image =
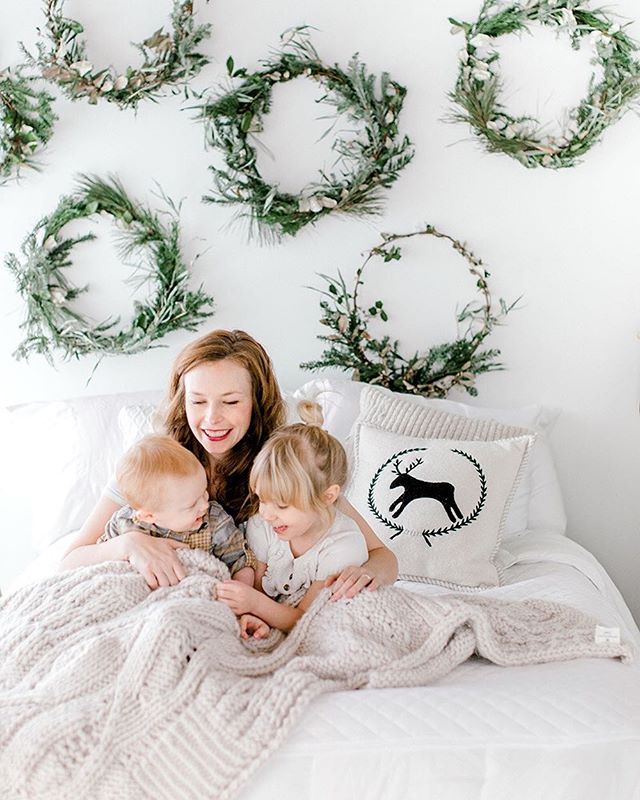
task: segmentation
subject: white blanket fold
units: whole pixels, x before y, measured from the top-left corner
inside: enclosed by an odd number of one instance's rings
[[[310,701],[323,692],[347,689],[422,685],[434,681],[475,653],[500,665],[516,665],[586,657],[631,658],[631,649],[626,643],[595,642],[595,621],[571,608],[541,601],[504,602],[468,595],[426,597],[394,588],[362,593],[352,601],[329,602],[325,590],[287,638],[276,632],[265,642],[242,642],[233,612],[211,598],[215,583],[229,576],[224,564],[200,551],[178,551],[189,574],[177,587],[149,591],[142,577],[125,562],[111,562],[63,573],[18,591],[0,604],[0,785],[11,800],[129,799],[156,798],[194,800],[231,798],[281,742]]]

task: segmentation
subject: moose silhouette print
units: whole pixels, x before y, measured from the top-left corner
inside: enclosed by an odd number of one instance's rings
[[[390,490],[400,487],[404,490],[401,495],[394,500],[389,507],[389,512],[395,520],[410,503],[417,499],[426,498],[431,498],[441,503],[451,522],[455,523],[464,517],[455,500],[455,486],[448,482],[431,482],[419,479],[409,474],[413,470],[418,466],[423,463],[423,459],[419,458],[412,462],[403,472],[400,468],[400,458],[393,461],[393,470],[396,475],[390,485]]]

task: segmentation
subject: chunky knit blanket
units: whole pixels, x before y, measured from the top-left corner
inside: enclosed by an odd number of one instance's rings
[[[125,562],[111,562],[63,573],[18,591],[0,604],[0,784],[3,796],[15,800],[140,799],[194,800],[231,798],[281,742],[310,701],[321,693],[343,689],[422,685],[437,679],[475,653],[498,664],[513,665],[596,656],[630,658],[626,644],[595,643],[595,622],[576,610],[542,601],[502,602],[474,596],[426,597],[394,588],[362,593],[351,601],[328,603],[328,591],[323,592],[287,638],[276,632],[267,641],[246,643],[239,638],[236,618],[226,606],[211,599],[215,584],[229,575],[224,565],[201,551],[178,551],[190,574],[176,587],[150,591],[141,576]]]

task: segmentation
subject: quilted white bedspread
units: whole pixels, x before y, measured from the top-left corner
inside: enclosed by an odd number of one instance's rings
[[[241,794],[239,800],[419,800],[635,800],[640,797],[640,664],[637,659],[630,665],[595,659],[505,669],[479,660],[469,661],[432,686],[406,689],[367,690],[327,695],[313,702],[284,745],[258,773],[252,785]],[[586,611],[608,626],[620,626],[623,635],[640,645],[640,635],[621,597],[599,563],[578,544],[557,535],[530,534],[508,543],[515,563],[506,570],[506,584],[483,594],[506,599],[542,598],[564,602]],[[437,587],[403,582],[402,587],[431,595],[448,591]]]

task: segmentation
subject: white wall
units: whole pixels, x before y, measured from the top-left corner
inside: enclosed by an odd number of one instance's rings
[[[213,37],[205,47],[213,62],[193,84],[201,89],[224,78],[226,57],[232,53],[237,64],[255,68],[285,28],[305,22],[319,28],[313,40],[325,61],[345,63],[356,50],[374,72],[385,70],[408,88],[402,126],[416,144],[416,158],[388,194],[385,216],[368,220],[329,218],[274,248],[247,242],[243,228],[229,226],[233,211],[199,202],[210,185],[201,129],[176,97],[141,105],[137,115],[105,104],[57,101],[58,123],[41,172],[0,190],[0,252],[15,251],[35,222],[72,188],[75,172],[116,173],[134,196],[153,202],[154,179],[175,199],[183,198],[183,242],[187,256],[205,252],[194,268],[194,283],[203,281],[217,301],[212,326],[247,328],[272,354],[283,386],[292,387],[311,377],[297,365],[320,354],[317,295],[306,288],[320,272],[353,274],[361,252],[376,243],[378,231],[408,231],[427,220],[464,241],[490,265],[493,292],[510,300],[523,294],[522,307],[493,338],[509,370],[481,378],[477,403],[504,406],[541,402],[562,409],[552,439],[568,509],[571,536],[594,552],[617,582],[634,613],[640,619],[640,583],[637,579],[640,470],[638,466],[638,311],[640,264],[637,217],[640,201],[640,119],[629,113],[576,168],[563,171],[528,170],[504,156],[484,154],[463,127],[444,123],[462,39],[450,35],[447,14],[470,21],[477,15],[480,0],[331,2],[284,0],[249,4],[218,0],[208,5],[195,2],[201,19],[214,23]],[[163,386],[173,356],[193,334],[175,334],[165,340],[168,348],[102,362],[89,386],[85,386],[93,360],[61,364],[55,372],[40,359],[17,363],[10,356],[20,340],[22,307],[7,269],[0,270],[0,403]],[[431,241],[414,247],[399,264],[371,268],[367,289],[372,299],[383,297],[393,319],[388,328],[410,350],[453,337],[455,305],[471,298],[472,288],[461,263],[440,244]],[[567,42],[541,30],[535,37],[505,39],[501,48],[509,107],[538,114],[550,123],[584,94],[590,70],[587,53],[571,51]],[[316,143],[323,130],[313,88],[298,80],[278,90],[263,139],[276,159],[260,158],[264,172],[285,189],[301,188],[321,165],[330,163],[327,141]],[[90,3],[68,0],[66,12],[86,24],[91,61],[124,66],[136,57],[127,42],[140,41],[164,23],[170,1]],[[81,308],[101,318],[113,312],[127,315],[130,304],[127,270],[118,264],[109,241],[109,226],[97,225],[102,242],[78,250],[73,279],[93,287]],[[17,40],[32,44],[40,17],[41,0],[26,0],[1,14],[0,51],[3,65],[18,59]],[[621,0],[614,8],[633,20],[629,32],[640,40],[640,11],[633,0]]]

